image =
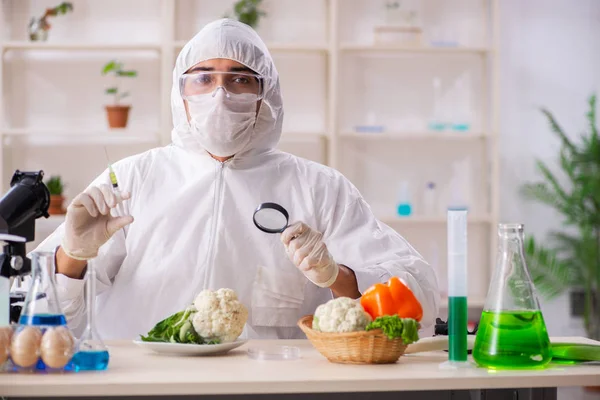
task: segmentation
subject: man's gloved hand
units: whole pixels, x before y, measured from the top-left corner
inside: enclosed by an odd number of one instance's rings
[[[67,256],[79,260],[88,260],[97,256],[99,248],[110,239],[112,235],[125,226],[133,222],[133,216],[112,217],[109,211],[122,201],[130,198],[130,194],[123,191],[119,197],[113,192],[110,185],[104,184],[99,186],[89,188],[74,199],[67,209],[65,224],[65,233],[61,247]]]
[[[297,222],[289,226],[282,234],[281,239],[286,249],[288,256],[300,271],[313,283],[321,287],[329,287],[336,281],[339,271],[339,266],[332,257],[322,239],[322,234],[312,229],[302,222]]]

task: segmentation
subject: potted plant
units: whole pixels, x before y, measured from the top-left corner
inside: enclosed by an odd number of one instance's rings
[[[543,177],[542,181],[523,185],[523,194],[527,197],[552,207],[563,222],[563,228],[550,233],[550,241],[543,245],[532,237],[526,239],[526,255],[529,268],[536,287],[544,297],[551,298],[569,290],[583,292],[583,315],[586,332],[591,339],[600,340],[600,139],[596,122],[596,95],[589,98],[589,109],[587,113],[588,126],[587,131],[576,140],[570,140],[549,110],[541,110],[548,120],[552,131],[561,141],[559,156],[559,164],[562,171],[561,177],[554,174],[544,162],[537,160],[537,166]]]
[[[259,8],[263,0],[238,0],[234,5],[234,13],[237,20],[250,26],[256,28],[261,17],[268,15],[263,11],[259,9]],[[225,15],[225,17],[229,17],[229,15]]]
[[[61,215],[66,213],[63,207],[65,197],[64,199],[63,193],[65,185],[64,185],[60,176],[52,176],[46,181],[46,185],[49,191],[50,195],[50,205],[48,210],[49,214],[54,215]]]
[[[137,77],[137,71],[131,70],[125,70],[122,63],[115,60],[112,60],[103,67],[102,73],[103,75],[112,74],[115,80],[115,84],[106,89],[105,93],[114,97],[114,103],[105,107],[107,112],[108,123],[111,128],[123,128],[127,126],[128,117],[131,106],[119,104],[121,100],[129,95],[129,93],[120,90],[117,84],[117,80],[126,77]]]
[[[69,2],[62,2],[57,6],[53,8],[47,8],[43,16],[39,18],[32,17],[28,28],[30,40],[35,41],[43,41],[47,40],[48,32],[52,26],[48,22],[48,18],[52,16],[64,15],[73,10],[73,5]]]

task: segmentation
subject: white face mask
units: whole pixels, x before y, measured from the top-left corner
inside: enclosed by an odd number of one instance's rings
[[[192,101],[188,101],[188,108],[191,119],[190,124],[192,133],[205,150],[218,157],[226,157],[234,155],[244,149],[250,141],[256,119],[257,103],[244,98],[245,94],[232,94],[228,97],[226,91],[217,89],[216,93],[196,95]]]

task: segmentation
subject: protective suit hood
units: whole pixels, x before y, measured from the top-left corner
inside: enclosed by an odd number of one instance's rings
[[[221,19],[208,24],[185,45],[178,56],[173,73],[173,82],[171,96],[171,103],[173,119],[172,141],[175,145],[190,150],[204,153],[204,149],[192,133],[186,114],[183,100],[179,90],[179,77],[197,63],[211,59],[220,58],[233,60],[246,66],[265,78],[265,91],[250,140],[244,149],[236,155],[235,160],[275,148],[281,135],[283,116],[283,109],[279,81],[279,77],[272,58],[265,44],[255,31],[247,25],[232,19]]]

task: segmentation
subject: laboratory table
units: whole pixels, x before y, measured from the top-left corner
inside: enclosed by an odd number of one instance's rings
[[[183,357],[159,355],[125,341],[107,342],[111,357],[108,371],[59,374],[0,374],[0,396],[35,398],[41,397],[72,398],[117,397],[172,398],[176,396],[228,399],[249,398],[298,399],[310,398],[327,399],[461,399],[556,399],[556,387],[569,386],[600,386],[600,365],[581,364],[577,365],[552,365],[545,370],[492,372],[478,368],[447,370],[439,367],[447,358],[447,353],[441,351],[405,355],[394,365],[346,365],[330,363],[315,350],[307,340],[293,341],[276,341],[280,344],[298,346],[301,350],[301,358],[293,361],[259,361],[248,358],[246,351],[249,345],[257,345],[259,341],[252,341],[226,355],[205,357]],[[579,342],[590,342],[581,337]],[[562,338],[572,342],[575,338]]]

